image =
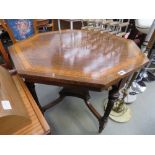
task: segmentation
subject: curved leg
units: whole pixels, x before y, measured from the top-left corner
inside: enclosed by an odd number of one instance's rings
[[[43,113],[44,112],[50,108],[51,108],[59,103],[63,100],[65,96],[61,96],[61,94],[58,98],[53,101],[42,108],[43,109]]]
[[[84,100],[84,101],[86,105],[89,109],[100,122],[101,116],[98,112],[93,106],[90,102],[89,100]]]

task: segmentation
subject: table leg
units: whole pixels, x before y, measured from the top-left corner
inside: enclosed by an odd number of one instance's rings
[[[99,122],[101,118],[101,116],[98,112],[93,106],[89,100],[85,100],[85,103],[86,105],[93,114],[98,120]]]
[[[86,105],[95,117],[98,119],[99,123],[99,133],[103,130],[108,119],[109,115],[111,111],[115,101],[118,99],[119,95],[119,88],[121,88],[117,86],[113,86],[112,88],[113,89],[109,91],[109,99],[105,112],[103,116],[101,116],[98,112],[93,106],[90,101],[90,99],[89,90],[85,89],[69,88],[63,88],[59,93],[59,97],[51,103],[50,103],[42,108],[44,112],[48,109],[52,107],[61,102],[64,98],[64,97],[68,96],[72,96],[77,97],[83,99]]]
[[[115,86],[113,86],[111,90],[109,92],[108,102],[105,112],[103,116],[99,121],[99,133],[101,133],[105,126],[108,120],[109,115],[113,107],[116,100],[118,99],[119,95],[119,87]]]
[[[42,112],[43,112],[42,109],[42,108],[39,102],[35,89],[35,84],[27,81],[25,81],[25,83],[27,87],[32,95],[35,101]]]
[[[59,97],[50,103],[46,105],[43,107],[42,108],[44,112],[50,108],[51,108],[59,103],[67,96],[72,96],[76,97],[81,98],[86,101],[87,100],[89,99],[89,94],[87,90],[82,90],[70,88],[63,88],[59,93]]]
[[[61,94],[58,98],[53,101],[42,108],[43,109],[43,113],[44,112],[49,109],[61,102],[64,98],[66,96],[61,96]]]

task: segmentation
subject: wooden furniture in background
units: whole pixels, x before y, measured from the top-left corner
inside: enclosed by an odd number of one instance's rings
[[[0,21],[4,29],[5,30],[7,31],[11,39],[14,44],[20,41],[24,40],[33,36],[37,34],[39,29],[39,26],[43,26],[43,25],[47,24],[47,20],[38,20],[38,21],[35,19],[7,19],[3,20],[1,19]],[[37,93],[33,92],[33,96],[38,105],[41,106],[38,103],[39,102],[35,94]],[[31,87],[29,83],[30,82],[25,81],[26,85],[29,87]]]
[[[58,31],[38,34],[26,40],[17,43],[9,48],[10,54],[12,58],[18,73],[28,81],[32,83],[41,83],[61,86],[64,88],[60,92],[60,98],[56,99],[53,104],[49,104],[42,109],[46,110],[60,101],[66,96],[74,96],[82,98],[87,106],[99,121],[99,132],[102,131],[108,119],[109,114],[112,108],[114,103],[117,99],[119,95],[118,94],[123,79],[129,77],[132,73],[136,71],[147,63],[148,59],[142,53],[133,41],[125,39],[112,35],[108,33],[101,33],[92,31],[76,30],[65,30],[60,32]],[[100,115],[92,105],[90,101],[89,89],[90,90],[100,91],[111,88],[109,92],[109,101],[107,107],[103,116]],[[30,91],[34,93],[34,86]]]
[[[33,19],[33,21],[31,24],[32,24],[34,31],[34,35],[38,33],[39,32],[39,28],[44,28],[42,29],[46,28],[44,29],[52,28],[52,31],[54,31],[54,20],[52,19],[51,18],[51,23],[49,23],[50,20],[48,19]],[[12,20],[20,21],[22,19],[6,19],[8,20],[2,19],[4,20],[0,19],[0,29],[3,29],[8,32],[8,33],[10,37],[14,44],[15,43],[20,40],[16,40],[18,39],[16,38],[12,28],[12,26],[16,26],[15,25],[11,25],[10,27],[8,22]],[[26,21],[32,21],[31,19],[23,19]],[[27,27],[20,26],[24,29]],[[26,38],[25,38],[26,40],[29,36]]]
[[[19,28],[16,26],[16,22],[20,21],[17,19],[13,20],[15,19],[11,19],[3,20],[5,19],[0,19],[0,30],[3,30],[7,31],[10,37],[14,44],[15,43],[18,41],[19,41],[21,40],[17,40],[13,31],[12,27],[14,27]],[[30,20],[30,21],[34,21],[30,24],[32,24],[32,27],[30,27],[34,29],[34,34],[31,35],[33,35],[37,34],[39,30],[39,28],[44,27],[52,27],[52,30],[54,30],[54,26],[53,19],[51,23],[50,24],[48,19],[39,19],[37,20]],[[11,63],[9,59],[9,56],[4,47],[1,41],[0,42],[0,53],[1,53],[3,58],[5,62],[5,64],[3,64],[5,67],[11,69]],[[17,21],[13,24],[11,24],[11,28],[8,23],[10,22],[8,21]],[[24,28],[21,24],[21,26],[25,32],[25,26]],[[29,23],[29,19],[26,19],[27,23],[28,21]],[[28,36],[26,37],[31,37],[32,36]],[[28,38],[24,38],[26,39]]]
[[[70,23],[67,21],[61,20],[61,30],[71,29],[70,28]],[[74,25],[74,29],[76,29],[81,30],[82,24],[82,23],[80,20],[79,22],[75,22]],[[54,27],[54,31],[58,31],[59,30],[58,23],[58,19],[53,19]]]
[[[2,67],[0,67],[0,134],[12,134],[16,131],[22,128],[31,123],[26,109],[19,94],[11,76],[7,70]]]
[[[37,22],[36,20],[26,19],[8,19],[4,20],[0,20],[1,23],[3,27],[8,33],[10,37],[14,44],[15,43],[18,41],[20,41],[26,39],[31,36],[37,34],[38,31],[37,30],[36,22]]]
[[[48,124],[38,107],[31,94],[25,84],[22,80],[18,75],[14,76],[13,75],[13,79],[16,85],[17,89],[18,89],[26,107],[30,118],[32,122],[27,126],[14,133],[20,135],[18,134],[24,135],[22,134],[33,135],[41,135],[50,134],[51,132],[50,128]]]
[[[66,21],[70,23],[70,29],[73,30],[74,29],[73,24],[74,26],[74,22],[80,22],[78,21],[82,22],[82,20],[80,19],[58,19],[58,29],[60,32],[61,28],[61,20]]]
[[[3,66],[9,69],[11,69],[11,67],[12,69],[11,64],[8,53],[6,51],[0,39],[0,53],[2,56],[4,60],[5,64],[3,64]]]
[[[3,29],[2,23],[0,21],[0,31],[4,30]]]
[[[51,23],[49,23],[49,19],[38,19],[36,20],[37,22],[37,28],[40,29],[38,28],[43,28],[47,29],[48,28],[52,28],[52,31],[54,31],[54,21],[55,20],[51,19]]]
[[[17,74],[11,76],[4,68],[0,67],[0,101],[7,100],[10,102],[12,109],[5,110],[3,109],[1,103],[0,106],[0,134],[30,134],[47,134],[51,131],[47,123],[42,114],[38,108],[35,102],[27,88],[22,80]]]

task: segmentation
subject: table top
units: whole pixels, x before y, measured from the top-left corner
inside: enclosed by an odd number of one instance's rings
[[[106,33],[101,33],[92,31],[80,30],[65,30],[61,31],[57,31],[38,34],[26,40],[21,41],[15,44],[9,48],[9,51],[14,63],[15,67],[20,75],[30,81],[41,83],[45,83],[49,84],[65,86],[77,86],[92,89],[103,89],[107,88],[121,79],[128,76],[130,74],[140,68],[148,62],[148,60],[136,45],[133,41],[129,40]]]

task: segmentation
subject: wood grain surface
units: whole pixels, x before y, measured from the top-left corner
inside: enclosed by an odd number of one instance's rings
[[[26,108],[29,116],[31,120],[31,124],[28,125],[14,133],[16,135],[40,135],[49,134],[51,132],[50,129],[50,128],[42,114],[29,91],[22,80],[18,75],[14,75],[16,76],[13,76],[13,79],[19,92],[20,92],[21,97]]]
[[[149,61],[136,45],[133,41],[118,37],[108,33],[102,33],[93,31],[77,30],[64,30],[59,32],[58,31],[38,34],[26,40],[19,42],[15,44],[9,48],[10,54],[12,58],[18,73],[23,77],[30,81],[40,83],[44,83],[63,86],[67,85],[71,86],[82,87],[92,89],[99,89],[99,90],[107,88],[121,79],[126,77],[146,64]]]

